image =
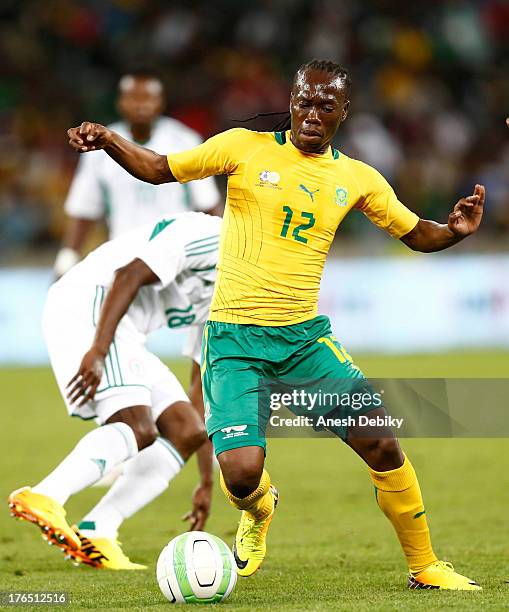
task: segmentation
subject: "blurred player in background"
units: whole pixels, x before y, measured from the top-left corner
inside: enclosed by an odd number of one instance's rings
[[[25,487],[12,493],[9,498],[12,515],[39,525],[46,539],[65,551],[70,557],[96,567],[112,569],[146,569],[128,559],[116,539],[121,523],[164,491],[192,453],[198,450],[200,482],[193,494],[193,509],[188,515],[192,529],[203,529],[209,512],[212,488],[212,450],[203,425],[203,404],[199,365],[203,324],[207,318],[215,279],[221,218],[200,213],[190,212],[163,219],[155,225],[146,224],[101,246],[68,272],[50,288],[44,311],[43,326],[53,371],[70,415],[95,420],[102,426],[87,433],[65,459],[45,478],[34,487]],[[193,360],[190,399],[170,369],[144,347],[145,336],[159,327],[190,328],[185,354]],[[97,482],[104,474],[125,460],[124,472],[104,497],[74,530],[67,524],[64,505],[70,496]]]
[[[65,203],[65,211],[68,217],[62,248],[57,255],[54,267],[55,278],[59,277],[79,261],[82,248],[91,229],[97,221],[106,218],[110,240],[142,224],[155,221],[165,215],[194,210],[221,215],[220,195],[213,178],[195,181],[187,185],[173,184],[154,186],[138,180],[127,174],[102,151],[81,158]],[[117,108],[122,120],[109,126],[130,141],[138,143],[160,153],[179,152],[200,144],[201,138],[197,133],[179,121],[161,115],[165,105],[165,96],[162,81],[156,73],[143,68],[124,73],[118,85]]]
[[[372,166],[350,158],[330,146],[335,133],[348,114],[350,81],[347,71],[334,62],[314,60],[300,67],[294,78],[288,117],[274,133],[235,129],[219,134],[192,150],[165,157],[129,142],[100,124],[85,123],[68,131],[71,147],[82,152],[104,149],[112,158],[137,177],[155,184],[177,180],[182,182],[219,174],[228,175],[228,196],[222,232],[218,274],[210,315],[204,333],[202,375],[207,429],[221,468],[223,490],[232,505],[242,512],[234,546],[238,574],[248,577],[259,568],[266,554],[266,536],[278,500],[265,467],[265,427],[269,417],[269,407],[259,403],[260,378],[276,378],[349,380],[368,387],[367,381],[333,334],[327,317],[318,315],[318,295],[324,262],[339,224],[351,209],[360,209],[372,222],[415,251],[432,252],[449,248],[477,230],[482,219],[485,188],[476,184],[473,194],[457,201],[445,225],[420,218],[399,201],[390,185]],[[450,563],[438,560],[432,548],[424,505],[415,470],[391,431],[379,427],[367,438],[357,425],[334,430],[365,462],[376,491],[377,502],[395,529],[409,566],[408,586],[413,589],[480,590],[478,583],[454,571]],[[385,409],[362,408],[370,417],[385,416]],[[361,412],[346,408],[346,415],[355,419]]]

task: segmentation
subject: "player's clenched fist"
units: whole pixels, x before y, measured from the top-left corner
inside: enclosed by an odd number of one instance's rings
[[[112,135],[111,130],[100,124],[87,122],[83,122],[79,127],[71,128],[67,131],[70,146],[79,152],[85,152],[102,149],[110,143]]]

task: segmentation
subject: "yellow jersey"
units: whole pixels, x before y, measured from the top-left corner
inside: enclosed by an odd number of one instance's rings
[[[178,181],[182,183],[224,173],[228,178],[227,197],[221,235],[217,279],[209,318],[216,321],[267,326],[291,325],[308,320],[317,315],[320,283],[326,257],[339,224],[352,208],[358,208],[374,223],[397,239],[415,228],[419,218],[398,200],[392,188],[378,171],[363,162],[352,159],[332,148],[323,154],[304,153],[292,144],[289,132],[257,132],[237,127],[217,135],[195,148],[167,156],[170,170]]]

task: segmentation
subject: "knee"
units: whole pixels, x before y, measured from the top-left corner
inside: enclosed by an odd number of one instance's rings
[[[131,424],[130,425],[135,435],[138,446],[138,450],[140,451],[149,446],[155,441],[158,434],[157,428],[154,423],[147,420],[148,421],[141,421]]]
[[[245,460],[227,461],[221,462],[221,468],[226,486],[232,495],[238,498],[243,498],[249,495],[256,490],[259,485],[263,470],[263,462],[250,459]]]
[[[386,471],[399,468],[403,463],[404,458],[398,442],[396,438],[381,438],[370,441],[366,453],[365,459],[369,466],[376,471]]]
[[[185,461],[204,444],[208,439],[205,426],[203,420],[198,414],[196,410],[187,402],[180,402],[173,405],[162,413],[158,419],[156,425],[161,435],[172,443],[179,452]]]
[[[208,439],[206,430],[203,424],[199,424],[194,426],[188,430],[180,441],[179,445],[182,449],[181,452],[182,456],[186,459],[199,449]]]

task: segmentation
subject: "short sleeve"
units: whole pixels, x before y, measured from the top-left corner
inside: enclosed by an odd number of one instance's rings
[[[185,267],[185,258],[184,247],[185,233],[181,229],[176,231],[171,225],[179,223],[174,219],[163,219],[155,225],[150,235],[146,244],[135,256],[145,262],[148,267],[157,275],[161,282],[160,289],[164,288],[171,284],[178,274],[182,272]],[[171,238],[167,233],[171,232]]]
[[[248,131],[242,128],[234,128],[210,138],[200,145],[183,152],[171,154],[167,156],[169,167],[178,182],[185,183],[189,181],[217,175],[232,174],[237,167],[240,159],[240,154],[245,146],[245,138]]]
[[[363,195],[355,207],[360,210],[368,217],[371,222],[387,232],[393,237],[398,239],[411,231],[418,223],[419,217],[399,201],[393,189],[382,175],[377,170],[365,164],[361,164],[363,168],[359,178],[363,189]]]
[[[190,328],[182,352],[183,355],[190,358],[199,365],[201,365],[201,354],[202,340],[204,325],[196,325],[191,327]]]
[[[97,219],[102,218],[105,212],[104,203],[104,196],[100,181],[99,172],[101,161],[106,154],[102,151],[96,151],[83,154],[81,156],[73,179],[65,202],[64,209],[67,214],[72,217],[91,219]]]

